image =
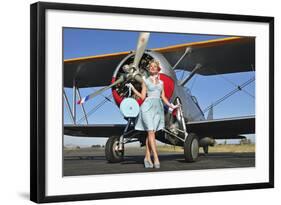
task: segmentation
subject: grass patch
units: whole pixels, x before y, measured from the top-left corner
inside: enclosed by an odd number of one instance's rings
[[[220,145],[221,144],[213,146],[209,146],[209,153],[224,152],[236,153],[247,152],[255,152],[255,144],[242,144],[244,145],[236,144],[232,144]],[[161,152],[161,151],[166,152],[183,152],[183,148],[179,146],[163,145],[159,146],[157,146],[158,151]],[[203,149],[201,148],[199,149],[200,153],[203,153]]]
[[[241,144],[243,145],[237,144],[231,144],[227,145],[216,145],[213,147],[210,146],[209,148],[209,152],[229,152],[233,153],[237,152],[241,153],[242,152],[255,152],[255,144]]]

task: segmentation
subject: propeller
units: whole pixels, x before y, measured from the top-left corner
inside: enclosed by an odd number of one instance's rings
[[[139,68],[138,66],[141,59],[143,55],[147,45],[149,39],[150,33],[142,32],[139,36],[136,50],[133,63],[129,68],[127,68],[125,69],[129,72],[127,74],[123,75],[120,76],[115,82],[110,85],[103,88],[81,99],[76,103],[78,104],[82,104],[98,95],[112,87],[118,84],[123,82],[127,79],[129,78],[134,79],[139,82],[142,82],[142,77],[139,73]],[[135,69],[136,71],[133,70]]]
[[[116,81],[108,86],[105,87],[100,89],[97,91],[83,98],[78,101],[77,100],[77,104],[82,104],[98,95],[110,88],[116,85],[125,81],[125,76],[123,75],[121,75]]]
[[[138,71],[138,67],[140,60],[142,57],[147,45],[149,39],[150,33],[149,33],[144,32],[140,33],[137,46],[135,55],[133,65],[133,67],[137,69]]]

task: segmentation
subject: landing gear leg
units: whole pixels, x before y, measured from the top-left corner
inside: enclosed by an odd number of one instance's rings
[[[105,148],[105,154],[107,161],[111,163],[115,163],[120,162],[124,160],[124,135],[126,135],[130,132],[127,132],[132,122],[132,118],[128,118],[128,121],[123,133],[120,137],[118,136],[113,136],[108,139]]]
[[[193,162],[197,161],[199,153],[199,140],[196,134],[192,133],[187,133],[186,124],[183,114],[182,108],[180,106],[179,111],[178,113],[177,113],[179,121],[181,121],[183,132],[184,130],[184,152],[185,160],[188,162]],[[180,104],[180,101],[177,97],[177,104]]]

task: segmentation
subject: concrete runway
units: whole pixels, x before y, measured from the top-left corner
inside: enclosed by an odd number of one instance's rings
[[[105,158],[105,153],[103,148],[97,148],[93,149],[91,148],[76,150],[64,150],[64,162],[63,164],[64,176],[94,175],[99,174],[108,174],[127,173],[146,172],[165,171],[188,170],[213,169],[220,168],[230,168],[253,167],[255,166],[255,153],[209,153],[208,155],[200,154],[198,161],[193,163],[188,163],[184,161],[183,153],[179,152],[163,152],[159,151],[159,157],[161,165],[161,169],[145,169],[143,164],[144,152],[144,148],[126,148],[125,153],[124,161],[120,163],[108,163]]]

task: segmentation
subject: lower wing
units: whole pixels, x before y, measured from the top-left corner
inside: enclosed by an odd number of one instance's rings
[[[231,118],[216,119],[212,120],[200,121],[188,122],[187,125],[187,131],[190,132],[196,133],[198,136],[202,137],[206,136],[211,137],[215,139],[237,139],[242,138],[244,137],[239,135],[244,134],[254,134],[255,132],[255,117],[254,115],[252,116],[239,117]]]
[[[200,121],[188,122],[186,127],[188,132],[196,133],[200,137],[211,137],[215,139],[239,139],[244,137],[239,135],[244,134],[255,134],[255,116],[245,116],[247,117],[228,118],[213,120]],[[64,125],[64,134],[67,135],[81,137],[108,137],[116,135],[119,136],[123,134],[126,124],[97,124],[93,125]]]
[[[81,137],[108,137],[116,135],[119,136],[117,135],[121,136],[125,128],[126,124],[97,124],[93,125],[64,125],[64,134],[67,135]]]

